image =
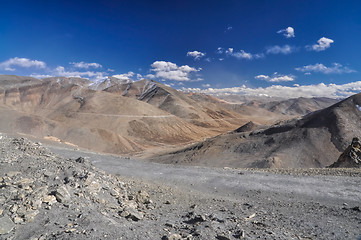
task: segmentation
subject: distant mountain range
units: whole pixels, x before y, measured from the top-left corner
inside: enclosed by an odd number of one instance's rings
[[[95,83],[86,79],[58,77],[41,79],[8,75],[0,75],[0,114],[0,131],[17,134],[23,134],[37,138],[61,142],[95,151],[119,154],[129,154],[150,153],[146,155],[167,151],[173,148],[195,143],[196,148],[193,150],[186,148],[176,154],[161,155],[156,161],[199,165],[232,166],[247,166],[264,167],[276,165],[285,166],[280,150],[284,140],[292,143],[285,137],[261,132],[286,125],[297,129],[301,120],[289,120],[307,113],[326,107],[337,101],[332,99],[309,99],[301,98],[297,99],[264,101],[254,99],[238,104],[231,104],[212,96],[181,92],[158,82],[147,80],[134,81],[110,77],[102,81]],[[344,142],[338,144],[338,148],[330,151],[340,152]],[[251,120],[251,126],[239,128]],[[270,128],[266,127],[281,121],[284,121]],[[319,166],[323,166],[325,161],[321,160]],[[251,148],[246,144],[252,144]]]
[[[312,112],[304,116],[289,120],[283,121],[268,127],[258,125],[251,122],[233,132],[223,134],[175,151],[154,157],[153,160],[158,162],[194,165],[200,165],[222,167],[226,166],[233,167],[268,168],[298,168],[325,167],[333,164],[355,136],[361,136],[361,93],[360,93],[324,109]],[[317,99],[299,99],[287,102],[273,103],[266,104],[262,106],[286,106],[286,112],[292,113],[306,111],[302,106],[317,106]],[[323,103],[328,100],[320,99]],[[290,110],[291,105],[295,107]],[[275,109],[271,107],[270,110]]]

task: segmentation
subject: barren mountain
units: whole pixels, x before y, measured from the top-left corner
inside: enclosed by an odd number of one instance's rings
[[[337,99],[325,98],[302,98],[287,99],[271,97],[245,96],[236,96],[232,95],[228,96],[220,96],[221,100],[212,96],[201,94],[192,94],[191,98],[197,101],[206,102],[211,102],[221,106],[222,108],[239,114],[247,119],[257,124],[269,124],[275,123],[280,120],[284,120],[307,114],[317,110],[323,109],[341,101]]]
[[[157,82],[146,80],[134,82],[130,80],[123,80],[111,77],[102,82],[93,84],[88,79],[56,77],[39,80],[34,78],[2,75],[0,79],[1,95],[2,100],[0,107],[2,118],[0,122],[0,129],[6,132],[16,132],[63,142],[97,151],[115,153],[131,153],[144,151],[151,148],[173,145],[180,145],[201,140],[236,128],[240,122],[244,123],[248,122],[248,117],[230,110],[225,110],[218,102],[202,101],[197,101],[190,98],[188,94],[183,93]],[[274,119],[264,119],[261,123],[273,123]]]
[[[301,118],[281,122],[270,127],[249,132],[237,131],[211,138],[199,143],[153,158],[154,161],[165,163],[216,166],[273,168],[294,168],[323,167],[328,166],[335,162],[346,147],[355,136],[361,136],[361,94],[357,94],[346,99],[325,109],[313,112]]]
[[[283,114],[288,115],[304,115],[310,113],[314,111],[328,107],[340,101],[336,99],[324,98],[305,98],[301,97],[301,98],[282,100],[283,101],[278,101],[266,102],[258,105],[261,108],[263,108],[275,113]]]
[[[2,75],[0,79],[0,109],[2,116],[0,123],[0,130],[11,133],[20,133],[43,139],[58,141],[78,147],[82,147],[96,151],[119,154],[138,153],[155,149],[166,149],[172,146],[182,146],[224,133],[236,129],[250,121],[254,122],[254,129],[294,117],[291,111],[282,112],[271,107],[265,107],[258,104],[244,104],[240,106],[226,103],[214,97],[200,94],[191,94],[178,91],[161,83],[149,80],[133,81],[109,77],[103,81],[94,84],[87,79],[58,77],[46,78],[41,80],[29,77],[25,77]],[[324,106],[315,101],[314,108]],[[295,105],[295,99],[288,105]],[[299,108],[306,111],[303,104]],[[287,105],[285,102],[278,105]],[[302,102],[312,101],[306,99]]]
[[[87,82],[80,79],[56,78],[40,80],[28,78],[16,78],[16,82],[3,76],[5,80],[1,82],[1,92],[0,96],[3,100],[0,105],[2,116],[0,128],[7,132],[17,132],[43,138],[56,139],[93,150],[115,153],[128,153],[142,151],[149,147],[161,146],[165,144],[180,144],[201,139],[216,134],[194,125],[182,119],[145,102],[104,91],[95,91],[86,87]]]
[[[235,127],[240,120],[247,122],[244,116],[231,110],[228,110],[216,102],[204,101],[204,98],[200,101],[194,100],[187,94],[176,90],[161,83],[149,80],[141,80],[136,82],[129,81],[120,83],[112,84],[107,88],[103,89],[103,91],[120,94],[120,95],[145,102],[195,125],[209,129],[217,133],[222,133]]]

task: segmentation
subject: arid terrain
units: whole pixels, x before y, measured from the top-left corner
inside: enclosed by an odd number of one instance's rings
[[[0,239],[7,239],[223,239],[357,239],[360,235],[361,220],[360,215],[360,171],[353,169],[332,169],[296,171],[292,170],[276,171],[260,171],[253,169],[220,169],[163,165],[109,155],[82,151],[56,146],[46,147],[39,143],[22,138],[14,138],[1,134],[0,145],[0,191]]]
[[[303,98],[291,99],[225,96],[221,99],[209,95],[182,92],[157,82],[148,80],[132,81],[110,77],[103,81],[95,83],[82,78],[48,78],[40,80],[28,77],[1,75],[0,80],[0,202],[0,239],[31,240],[60,239],[160,239],[164,240],[197,239],[359,239],[361,235],[361,199],[360,142],[357,137],[361,136],[361,95],[357,94],[341,101],[327,98]],[[337,168],[328,168],[331,164]]]
[[[39,79],[7,75],[0,75],[0,109],[2,116],[0,123],[0,130],[3,132],[23,134],[27,136],[50,140],[58,141],[95,151],[119,154],[136,154],[162,150],[201,141],[207,138],[236,129],[250,121],[258,125],[269,125],[327,107],[337,101],[332,99],[300,99],[272,101],[266,102],[260,99],[238,104],[229,104],[214,97],[200,94],[183,93],[160,83],[148,80],[135,81],[123,80],[112,77],[97,83],[93,83],[86,79],[65,77]]]
[[[315,168],[328,166],[335,162],[341,154],[351,142],[354,137],[361,135],[361,94],[357,94],[331,106],[290,120],[281,121],[271,126],[260,126],[252,122],[250,122],[235,131],[226,133],[186,147],[152,158],[156,162],[191,165],[196,165],[222,167],[226,166],[231,167],[274,168]]]

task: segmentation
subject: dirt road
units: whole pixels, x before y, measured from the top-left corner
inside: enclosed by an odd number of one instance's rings
[[[70,157],[76,154],[86,157],[97,167],[111,173],[147,181],[153,181],[173,187],[183,188],[189,191],[197,191],[210,195],[237,199],[243,196],[246,191],[259,191],[263,194],[278,194],[286,198],[293,197],[304,199],[308,201],[315,201],[334,204],[343,203],[357,204],[361,202],[361,178],[357,177],[337,176],[297,176],[270,173],[268,172],[255,172],[246,170],[209,168],[203,167],[194,167],[167,165],[147,162],[110,155],[101,155],[87,152],[58,149],[53,148],[53,151]]]
[[[234,239],[240,238],[244,235],[246,239],[361,239],[361,179],[359,170],[354,170],[357,174],[350,176],[335,176],[333,170],[323,169],[321,174],[317,174],[319,170],[293,171],[282,171],[287,174],[241,169],[227,169],[166,165],[108,155],[101,155],[88,152],[52,148],[52,151],[70,158],[80,156],[88,158],[95,166],[107,172],[115,174],[147,184],[148,192],[152,193],[154,198],[161,202],[171,198],[172,205],[164,205],[158,210],[163,222],[171,227],[170,231],[179,233],[183,236],[190,234],[198,239],[213,239],[216,234],[212,231],[224,233],[227,238],[222,238],[223,234],[214,239]],[[216,215],[229,220],[221,225],[207,225],[207,220],[203,223],[195,222],[191,228],[180,221],[180,218],[190,217],[195,212],[199,214],[194,219],[207,219],[203,217]],[[199,206],[195,211],[191,206]]]

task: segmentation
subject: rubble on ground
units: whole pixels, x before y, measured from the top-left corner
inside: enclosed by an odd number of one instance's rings
[[[53,154],[39,143],[34,143],[24,138],[9,139],[2,135],[1,142],[0,189],[1,193],[0,200],[0,234],[10,239],[17,236],[13,230],[34,220],[39,214],[43,219],[45,214],[54,208],[58,212],[75,212],[77,216],[69,225],[56,232],[49,234],[55,237],[61,237],[64,233],[83,234],[87,231],[78,220],[85,217],[89,211],[95,211],[105,216],[109,215],[134,221],[142,220],[146,214],[144,210],[153,208],[151,199],[145,191],[134,192],[116,176],[110,175],[96,169],[85,159],[80,157],[75,159],[64,159]]]
[[[34,240],[61,239],[136,239],[189,240],[212,239],[229,240],[244,239],[330,239],[352,238],[358,234],[360,207],[354,204],[332,205],[323,205],[318,202],[308,202],[298,201],[297,196],[288,195],[284,197],[276,194],[250,189],[241,194],[245,197],[228,200],[229,195],[215,196],[190,191],[174,186],[165,185],[108,174],[95,168],[87,157],[82,156],[82,152],[74,151],[65,158],[64,149],[55,154],[41,144],[32,142],[24,138],[10,138],[0,133],[0,239],[13,240],[29,239]],[[336,226],[343,226],[335,232]],[[324,223],[325,215],[329,220]],[[350,219],[359,219],[355,222]],[[100,159],[103,155],[97,155]]]

